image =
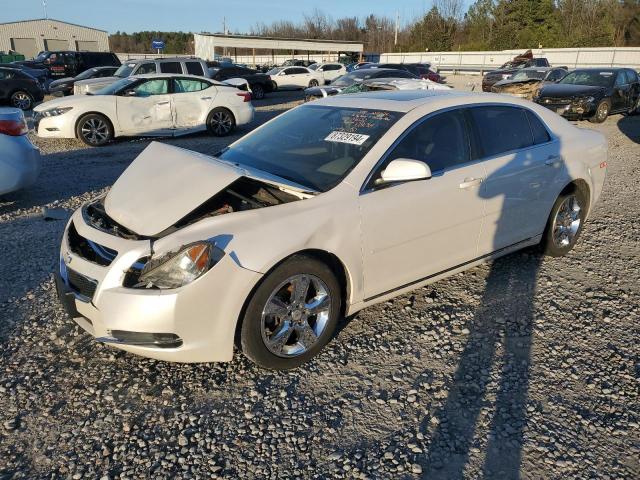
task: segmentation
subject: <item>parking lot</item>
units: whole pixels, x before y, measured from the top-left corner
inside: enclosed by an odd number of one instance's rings
[[[541,257],[533,250],[523,251],[367,309],[342,324],[336,337],[316,359],[295,370],[282,373],[260,370],[239,354],[228,364],[172,364],[137,357],[100,344],[68,319],[58,302],[50,275],[57,265],[59,240],[69,214],[84,202],[106,190],[151,140],[125,138],[101,148],[88,148],[76,140],[33,140],[44,154],[42,174],[34,187],[0,198],[0,245],[3,255],[0,296],[0,480],[24,478],[436,478],[640,478],[640,200],[637,183],[640,176],[640,117],[613,116],[598,126],[582,121],[579,126],[603,131],[609,141],[609,171],[604,190],[574,251],[562,258]],[[256,103],[255,122],[224,139],[200,134],[160,141],[211,155],[256,126],[303,101],[300,92],[277,92]],[[479,77],[451,76],[448,82],[463,90],[479,84]]]

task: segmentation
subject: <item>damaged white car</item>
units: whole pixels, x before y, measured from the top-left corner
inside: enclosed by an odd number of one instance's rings
[[[93,200],[74,213],[63,234],[56,285],[63,305],[77,323],[97,339],[136,354],[169,361],[192,362],[230,361],[236,343],[245,355],[263,367],[281,369],[294,367],[316,355],[334,334],[338,320],[361,309],[523,247],[540,243],[549,255],[564,255],[574,247],[590,210],[600,195],[606,171],[607,143],[600,133],[579,129],[543,107],[498,95],[427,91],[373,92],[333,97],[300,106],[282,114],[211,157],[153,142],[127,169],[104,197]]]
[[[89,146],[102,146],[118,136],[173,136],[208,130],[212,135],[223,136],[232,132],[236,126],[247,124],[253,119],[254,115],[250,92],[241,90],[233,85],[216,82],[208,78],[175,74],[151,74],[124,78],[93,94],[69,96],[42,103],[34,109],[34,127],[38,136],[48,138],[77,138]]]

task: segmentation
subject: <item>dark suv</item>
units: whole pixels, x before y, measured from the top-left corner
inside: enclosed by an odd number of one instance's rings
[[[90,68],[105,66],[120,66],[121,62],[115,54],[111,52],[57,51],[43,51],[35,59],[27,61],[15,62],[33,68],[43,68],[47,69],[51,78],[74,77]]]
[[[500,69],[494,70],[486,73],[483,78],[482,83],[482,90],[485,92],[491,92],[491,87],[499,81],[511,78],[512,75],[519,70],[524,68],[539,67],[549,67],[550,65],[547,58],[524,58],[520,59],[517,57],[515,59],[502,65]]]

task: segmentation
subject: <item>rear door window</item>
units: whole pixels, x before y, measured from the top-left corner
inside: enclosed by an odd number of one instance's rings
[[[540,144],[548,142],[551,140],[550,136],[547,130],[541,121],[532,111],[526,110],[526,115],[530,125],[534,144]]]
[[[533,139],[529,122],[523,109],[509,106],[484,106],[470,108],[471,116],[475,124],[481,149],[484,157],[490,157],[527,147],[532,145]]]
[[[176,79],[174,84],[175,86],[175,93],[182,93],[195,92],[203,90],[211,86],[208,82],[200,81],[202,80],[186,79]]]
[[[160,72],[163,73],[182,73],[182,69],[180,63],[181,62],[161,62],[160,65]]]
[[[187,73],[194,75],[202,76],[204,75],[204,71],[200,62],[188,61],[189,62],[185,62]]]

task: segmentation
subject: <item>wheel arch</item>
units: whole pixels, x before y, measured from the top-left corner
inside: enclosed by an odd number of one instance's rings
[[[74,131],[77,139],[77,134],[79,122],[85,117],[92,114],[97,115],[103,116],[110,124],[115,139],[117,133],[115,127],[113,120],[109,116],[109,115],[99,111],[87,111],[79,114],[74,123]]]
[[[341,308],[340,315],[344,316],[347,310],[347,304],[351,295],[351,283],[349,272],[346,266],[337,255],[328,251],[320,249],[308,248],[291,253],[271,266],[253,287],[247,296],[236,320],[235,335],[235,343],[239,346],[239,337],[243,319],[249,302],[256,290],[275,268],[290,259],[297,256],[306,256],[317,260],[323,263],[329,267],[336,277],[340,286],[341,292]]]
[[[573,193],[576,191],[578,191],[584,195],[586,199],[586,208],[587,210],[586,215],[588,215],[590,211],[591,205],[591,189],[589,185],[585,180],[581,178],[577,178],[572,180],[564,186],[559,195],[563,195]]]

